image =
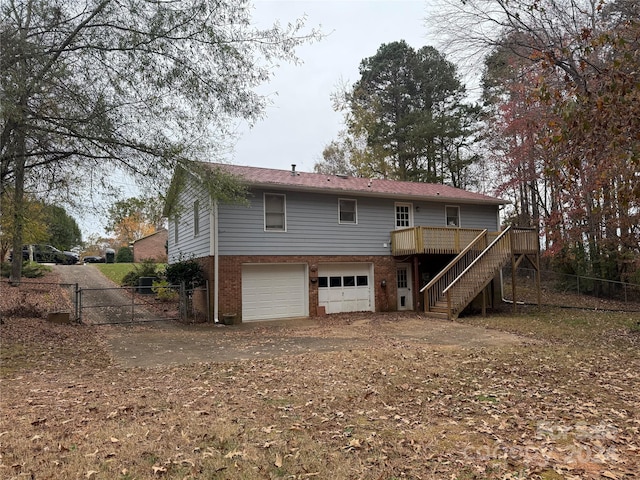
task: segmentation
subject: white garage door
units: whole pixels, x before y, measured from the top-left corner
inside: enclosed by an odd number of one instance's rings
[[[263,264],[259,265],[242,265],[242,321],[249,321],[308,316],[308,294],[306,276],[306,264]]]
[[[324,306],[327,313],[353,312],[360,311],[375,311],[373,288],[373,265],[368,263],[332,264],[318,265],[318,300],[319,306]]]

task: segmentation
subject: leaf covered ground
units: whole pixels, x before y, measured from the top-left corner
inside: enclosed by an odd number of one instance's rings
[[[535,478],[546,479],[636,479],[640,468],[640,314],[562,310],[469,317],[460,322],[518,333],[525,342],[500,346],[434,346],[416,339],[381,333],[365,335],[368,323],[358,316],[363,333],[351,348],[223,362],[208,362],[140,368],[118,366],[106,341],[114,328],[50,324],[33,310],[28,317],[3,315],[1,355],[0,478],[179,479],[327,478],[364,479],[474,479]],[[346,317],[328,317],[326,335],[349,338],[342,330],[354,322]],[[12,297],[21,298],[17,291],[2,286],[2,310],[7,311]],[[408,317],[376,315],[375,322],[409,322]],[[237,341],[247,341],[248,331],[238,330]],[[277,330],[284,336],[296,334],[294,328]],[[424,328],[429,328],[429,319],[422,319]]]

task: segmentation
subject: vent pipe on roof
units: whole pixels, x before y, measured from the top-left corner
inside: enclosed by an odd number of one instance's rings
[[[291,164],[291,175],[294,176],[296,175],[296,170],[295,172],[296,166],[296,164]]]

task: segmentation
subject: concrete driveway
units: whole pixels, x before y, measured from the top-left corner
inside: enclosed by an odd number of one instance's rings
[[[478,347],[494,347],[523,344],[528,340],[508,333],[418,316],[414,314],[357,313],[334,318],[324,317],[318,320],[302,319],[273,322],[259,322],[235,326],[228,326],[207,324],[159,326],[153,325],[128,327],[122,326],[99,327],[110,346],[115,362],[124,367],[148,367],[209,362],[225,362],[329,351],[374,349],[383,344],[392,344],[401,348],[455,349]]]
[[[326,315],[315,319],[298,319],[247,323],[235,326],[208,324],[183,324],[168,321],[139,324],[128,324],[93,326],[98,336],[107,343],[115,363],[123,367],[149,367],[207,362],[224,362],[319,352],[375,348],[383,344],[391,344],[404,348],[453,349],[477,347],[494,347],[523,344],[530,341],[508,333],[436,319],[412,312],[368,313]],[[115,287],[94,265],[55,266],[63,283],[78,283],[81,288],[107,288]],[[93,322],[98,323],[100,319],[93,316]],[[122,300],[114,297],[114,301]]]

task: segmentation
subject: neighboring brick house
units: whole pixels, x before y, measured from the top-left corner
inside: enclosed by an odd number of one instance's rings
[[[465,293],[465,297],[450,303],[447,310],[442,310],[446,286],[456,282],[445,275],[446,283],[431,301],[431,282],[439,278],[449,262],[463,254],[468,264],[486,250],[493,252],[495,239],[501,248],[500,255],[483,255],[504,265],[506,250],[510,256],[512,248],[503,249],[508,232],[500,233],[499,209],[505,202],[500,199],[439,184],[415,183],[298,172],[293,165],[292,171],[216,164],[202,164],[211,169],[221,169],[242,179],[249,189],[248,205],[222,204],[211,198],[198,176],[183,169],[175,174],[165,212],[169,219],[168,262],[195,257],[203,266],[210,285],[210,304],[216,321],[225,315],[233,315],[245,321],[321,315],[325,313],[427,309],[451,317],[463,309],[456,302],[469,302],[491,283],[501,266],[494,262],[479,274],[473,273],[474,285],[458,282]],[[456,271],[468,270],[458,264]]]
[[[165,229],[160,229],[154,233],[137,240],[132,243],[134,262],[138,264],[144,260],[152,259],[159,263],[165,263],[167,260],[167,249],[168,231]]]

